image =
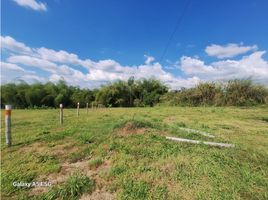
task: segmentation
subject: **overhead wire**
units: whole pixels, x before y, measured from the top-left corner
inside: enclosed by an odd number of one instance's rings
[[[185,5],[182,14],[181,12],[181,16],[180,14],[176,23],[176,25],[174,29],[167,42],[163,52],[160,58],[160,63],[162,62],[164,57],[166,54],[172,40],[180,25],[184,17],[186,12],[188,9],[190,5],[191,0],[187,0],[186,4]]]

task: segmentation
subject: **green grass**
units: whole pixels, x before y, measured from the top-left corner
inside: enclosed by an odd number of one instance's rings
[[[13,144],[11,148],[6,147],[5,143],[3,111],[2,113],[1,130],[1,198],[6,199],[39,199],[79,199],[81,195],[89,195],[95,191],[105,191],[112,194],[115,199],[237,199],[268,199],[268,127],[267,122],[268,106],[248,108],[224,107],[165,107],[143,108],[111,108],[92,111],[87,115],[85,110],[81,109],[79,118],[76,116],[76,109],[64,109],[64,126],[59,125],[59,114],[57,109],[41,110],[12,110],[12,132]],[[200,140],[231,143],[235,144],[235,148],[222,148],[173,142],[165,139],[166,135]],[[16,181],[27,182],[52,180],[56,178],[62,178],[61,182],[54,184],[43,192],[34,193],[34,188],[23,188],[13,187],[12,183]],[[184,132],[180,127],[190,128],[210,133],[216,136],[215,138],[208,138],[199,134]],[[125,130],[124,134],[119,134],[121,130]],[[76,174],[77,169],[82,174]]]
[[[95,184],[93,180],[86,176],[85,175],[77,174],[78,175],[73,175],[69,177],[65,183],[61,186],[56,186],[50,189],[47,193],[37,199],[48,200],[60,199],[67,200],[72,200],[79,199],[79,198],[84,192],[92,193]]]
[[[104,161],[100,158],[96,158],[91,160],[90,159],[89,165],[90,169],[95,169],[99,167],[103,162]]]
[[[268,117],[263,117],[261,118],[264,122],[268,122]]]

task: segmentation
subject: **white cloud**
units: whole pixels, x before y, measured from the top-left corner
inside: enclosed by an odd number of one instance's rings
[[[154,57],[146,55],[144,55],[146,59],[145,64],[149,65],[156,59]]]
[[[236,56],[242,54],[246,53],[250,51],[254,51],[258,49],[257,45],[249,46],[245,46],[232,43],[231,43],[224,46],[213,44],[209,46],[207,46],[205,50],[208,55],[213,57],[222,58],[231,58]]]
[[[63,78],[67,81],[68,84],[74,85],[78,85],[84,87],[95,87],[100,85],[106,82],[112,82],[118,80],[127,80],[130,76],[134,76],[136,79],[147,78],[156,78],[164,82],[168,85],[174,89],[180,87],[187,85],[188,86],[192,86],[197,82],[190,83],[191,80],[198,80],[196,79],[188,79],[184,81],[188,84],[183,83],[184,79],[178,79],[171,74],[163,70],[162,66],[158,63],[153,63],[136,66],[123,66],[113,60],[101,60],[98,62],[91,62],[92,67],[89,69],[88,73],[84,73],[66,65],[62,65],[54,63],[50,61],[37,57],[26,55],[12,55],[6,59],[11,65],[15,63],[24,66],[29,66],[38,68],[51,74],[48,78],[48,80],[55,82]]]
[[[9,36],[1,36],[1,48],[3,49],[10,50],[10,51],[24,54],[26,53],[30,53],[32,52],[31,48],[27,47],[24,43],[18,42],[16,40]]]
[[[204,61],[200,60],[196,58],[186,57],[188,56],[185,56],[181,57],[181,64],[180,68],[185,74],[190,75],[201,75],[209,73],[212,73],[216,70],[211,66],[209,66],[205,65]]]
[[[28,66],[36,67],[48,72],[55,73],[57,72],[57,66],[56,64],[49,61],[40,59],[35,57],[23,55],[16,55],[12,56],[11,55],[8,59],[7,57],[7,61],[11,63],[15,63]]]
[[[47,80],[46,78],[39,76],[35,74],[24,74],[20,77],[18,78],[21,80],[27,80],[28,83],[32,83],[41,82],[45,83]]]
[[[221,61],[213,62],[209,64],[205,64],[202,60],[185,56],[181,58],[180,69],[186,74],[192,76],[197,76],[204,80],[214,80],[212,81],[221,80],[227,80],[237,78],[251,78],[256,81],[260,82],[267,85],[268,83],[268,63],[262,57],[265,53],[265,51],[257,51],[247,56],[245,56],[239,60],[225,60]]]
[[[267,61],[262,58],[266,51],[256,51],[247,56],[242,57],[240,60],[226,59],[210,63],[206,63],[198,57],[193,57],[183,56],[180,60],[176,62],[173,72],[177,70],[182,72],[181,76],[175,75],[169,72],[159,63],[155,61],[154,57],[145,55],[145,59],[144,64],[128,66],[124,66],[114,60],[109,59],[96,61],[88,59],[81,59],[78,55],[62,50],[58,51],[44,47],[38,48],[31,48],[20,42],[8,36],[0,38],[9,38],[2,47],[7,50],[8,56],[0,67],[8,69],[8,72],[3,70],[5,77],[5,81],[12,81],[18,77],[28,82],[35,80],[34,78],[40,77],[39,81],[49,81],[56,82],[61,79],[64,78],[69,85],[73,85],[90,88],[95,88],[108,82],[113,82],[117,80],[126,80],[133,75],[136,79],[147,78],[157,78],[173,89],[178,89],[182,87],[192,87],[200,81],[208,81],[227,80],[235,78],[245,78],[252,77],[253,80],[268,85],[268,66]],[[36,71],[36,75],[26,70],[28,67],[40,69]],[[12,71],[18,73],[16,77],[10,75]],[[40,70],[47,72],[45,73],[40,73]],[[79,68],[84,70],[78,70]]]
[[[35,72],[30,70],[26,70],[23,68],[15,64],[11,63],[3,62],[1,61],[0,63],[1,67],[1,71],[2,73],[11,72],[15,74],[19,72],[22,72],[28,74],[35,74]]]
[[[30,56],[22,55],[18,55],[14,56],[10,56],[7,60],[8,62],[28,66],[35,67],[47,72],[54,74],[60,74],[64,76],[69,76],[75,74],[80,74],[81,72],[70,67],[66,65],[58,65],[52,62],[42,59]]]
[[[21,67],[18,66],[18,65],[10,63],[2,62],[1,63],[1,71],[11,70],[14,71],[25,72],[25,70]]]
[[[47,11],[47,7],[46,4],[45,4],[41,2],[39,2],[35,0],[12,0],[15,2],[19,5],[25,7],[30,8],[37,11]]]
[[[41,58],[49,61],[63,63],[74,64],[78,65],[81,64],[81,61],[76,54],[69,53],[65,51],[61,50],[60,51],[56,51],[51,49],[47,49],[47,48],[42,47],[37,49],[36,48],[36,52]]]
[[[1,84],[10,82],[10,80],[16,81],[17,80],[26,80],[30,83],[35,82],[31,77],[36,76],[34,77],[39,77],[38,81],[39,80],[40,82],[43,78],[40,77],[36,75],[34,71],[25,70],[25,69],[15,64],[4,62],[0,62],[1,66]]]

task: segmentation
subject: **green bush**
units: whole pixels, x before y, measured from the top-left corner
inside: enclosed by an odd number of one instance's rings
[[[169,105],[176,106],[178,105],[183,106],[253,106],[267,103],[268,95],[268,89],[261,85],[253,84],[251,80],[247,79],[243,80],[239,80],[229,80],[226,84],[206,83],[199,83],[196,87],[187,89],[183,89],[179,91],[175,91],[169,92],[161,97],[160,102],[165,105]]]
[[[232,80],[228,82],[228,84],[224,87],[224,91],[227,105],[242,106],[249,106],[253,105],[264,104],[265,102],[265,98],[267,97],[268,93],[267,89],[262,86],[258,85],[254,85],[251,80]]]

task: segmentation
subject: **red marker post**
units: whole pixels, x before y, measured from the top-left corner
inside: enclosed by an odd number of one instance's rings
[[[60,104],[60,123],[62,126],[63,122],[63,104]]]
[[[5,128],[6,139],[6,143],[8,147],[10,147],[12,143],[11,132],[11,105],[5,105],[5,122],[6,130]]]

